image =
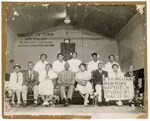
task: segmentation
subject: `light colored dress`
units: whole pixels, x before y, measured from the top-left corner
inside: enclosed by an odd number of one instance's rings
[[[80,71],[79,68],[80,63],[81,65],[81,60],[80,60],[76,58],[77,59],[74,59],[68,60],[69,65],[70,63],[70,68],[69,68],[72,72],[76,73]]]
[[[10,74],[10,80],[8,86],[9,89],[11,90],[11,89],[16,91],[17,90],[21,91],[22,89],[23,79],[23,75],[20,71],[18,74],[15,72],[14,72]]]
[[[48,74],[46,71],[43,71],[43,73],[41,73],[42,81],[41,80],[38,86],[39,90],[39,94],[44,95],[53,95],[53,89],[54,89],[52,80],[55,78],[57,78],[57,74],[52,71],[54,70],[49,70]]]
[[[41,74],[45,71],[45,65],[49,62],[45,61],[43,64],[42,61],[41,60],[39,61],[35,64],[34,70],[38,72],[39,74],[39,82],[42,81],[42,77],[43,78]]]
[[[87,81],[88,79],[88,81],[86,85],[87,86],[83,86],[78,83],[76,89],[77,90],[79,91],[83,94],[91,94],[92,92],[92,85],[89,81],[91,78],[91,73],[87,71],[81,72],[81,71],[77,73],[75,78],[77,81],[77,79],[81,80],[79,79]]]
[[[120,74],[121,72],[121,70],[119,64],[115,62],[111,63],[109,62],[105,65],[105,69],[104,70],[108,72],[108,77],[112,76],[114,73],[112,67],[113,64],[117,64],[119,66],[118,71]]]
[[[53,71],[57,73],[58,73],[64,70],[65,61],[61,62],[58,60],[57,60],[53,62]]]

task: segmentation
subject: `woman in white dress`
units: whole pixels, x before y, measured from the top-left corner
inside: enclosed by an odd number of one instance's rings
[[[57,78],[57,74],[53,72],[52,67],[53,66],[49,63],[48,62],[45,66],[45,72],[44,70],[41,74],[41,77],[42,81],[41,79],[40,83],[38,87],[39,89],[39,93],[43,101],[43,105],[46,106],[50,105],[49,104],[49,100],[51,105],[52,101],[53,91],[54,87],[53,89],[53,84],[52,80],[55,78]]]
[[[119,66],[118,64],[113,64],[112,67],[113,73],[112,73],[108,76],[111,78],[121,78],[119,79],[124,78],[124,74],[120,71]],[[116,105],[120,106],[123,105],[122,101],[121,100],[117,100],[116,103]]]
[[[45,54],[41,54],[40,57],[40,61],[37,62],[34,67],[34,70],[38,72],[39,74],[39,81],[42,81],[42,75],[40,75],[44,72],[42,71],[45,71],[45,65],[49,62],[46,61],[47,57],[47,55]]]
[[[75,78],[77,83],[78,83],[76,89],[76,91],[80,91],[79,92],[84,99],[84,105],[87,105],[89,102],[88,98],[89,96],[92,92],[92,86],[90,82],[91,78],[91,73],[86,70],[86,64],[85,63],[81,63],[79,67],[80,68],[80,72],[77,73]]]
[[[10,79],[8,87],[9,91],[10,94],[11,92],[12,96],[12,97],[10,105],[14,107],[15,105],[14,99],[15,97],[15,93],[17,97],[17,105],[20,106],[21,106],[21,100],[20,96],[22,87],[23,80],[23,76],[21,72],[20,71],[21,66],[17,64],[12,68],[14,68],[14,72],[10,74]]]

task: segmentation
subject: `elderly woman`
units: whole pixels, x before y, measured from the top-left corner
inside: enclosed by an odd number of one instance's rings
[[[20,106],[21,106],[21,101],[20,94],[22,89],[23,77],[22,73],[20,71],[21,66],[17,64],[15,66],[14,64],[13,70],[14,68],[14,72],[10,74],[10,79],[8,87],[9,91],[12,93],[12,97],[10,105],[14,107],[15,105],[14,99],[15,97],[15,93],[17,97],[17,105]]]
[[[48,106],[49,104],[49,100],[51,105],[52,103],[53,89],[53,84],[52,80],[55,78],[57,78],[57,74],[53,72],[52,67],[53,66],[49,63],[48,62],[45,66],[45,72],[44,70],[42,74],[41,72],[42,81],[41,79],[40,83],[38,87],[39,89],[39,94],[40,94],[42,99],[44,103],[43,102],[43,106]]]
[[[86,70],[86,64],[85,63],[81,63],[79,66],[80,72],[77,73],[75,77],[76,82],[78,83],[76,89],[76,91],[80,91],[79,92],[84,99],[84,105],[87,105],[89,102],[88,98],[89,96],[92,92],[92,86],[90,82],[91,78],[91,73]]]

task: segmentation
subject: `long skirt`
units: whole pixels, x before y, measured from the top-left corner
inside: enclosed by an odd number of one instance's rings
[[[92,84],[89,82],[87,82],[86,86],[84,86],[77,84],[76,90],[80,91],[82,94],[91,94],[92,92]]]
[[[38,87],[39,89],[39,94],[41,95],[45,95],[50,96],[51,95],[52,97],[53,93],[53,87],[54,89],[53,85],[52,80],[43,80],[45,81],[41,81]]]

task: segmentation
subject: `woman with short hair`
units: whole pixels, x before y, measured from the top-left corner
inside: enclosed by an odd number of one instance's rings
[[[54,89],[52,80],[55,78],[57,78],[57,74],[53,72],[52,67],[53,66],[49,63],[48,62],[45,66],[45,72],[44,70],[42,74],[41,72],[42,80],[40,82],[39,87],[38,85],[39,91],[39,93],[43,101],[43,106],[49,106],[47,105],[52,104],[53,89]]]
[[[75,78],[77,83],[78,83],[76,89],[77,92],[78,90],[80,94],[84,99],[84,105],[87,105],[89,102],[88,98],[89,96],[92,92],[92,86],[90,82],[91,78],[91,73],[86,70],[86,64],[85,63],[81,63],[79,66],[80,72],[77,73]]]

